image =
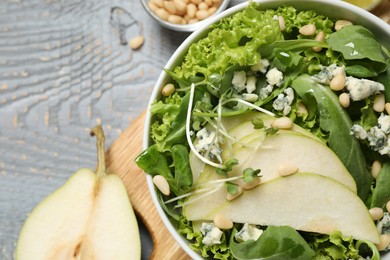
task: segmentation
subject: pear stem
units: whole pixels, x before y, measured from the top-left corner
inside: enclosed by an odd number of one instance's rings
[[[106,175],[105,155],[104,145],[105,141],[104,131],[101,125],[98,125],[91,129],[91,134],[92,136],[96,136],[96,140],[98,161],[96,172],[98,178],[102,177]]]

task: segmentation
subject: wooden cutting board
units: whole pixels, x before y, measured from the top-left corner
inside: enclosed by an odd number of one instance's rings
[[[145,115],[145,111],[126,129],[107,151],[106,160],[108,171],[118,174],[124,182],[130,197],[134,209],[137,215],[143,222],[151,235],[153,242],[153,250],[150,259],[167,259],[184,260],[191,259],[181,248],[170,234],[160,218],[153,202],[147,186],[145,173],[135,164],[134,160],[138,154],[142,151],[143,133]]]

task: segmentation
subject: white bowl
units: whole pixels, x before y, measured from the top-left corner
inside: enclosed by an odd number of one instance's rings
[[[390,48],[390,26],[379,18],[364,10],[348,3],[341,1],[317,0],[318,1],[308,0],[256,0],[254,1],[261,4],[261,9],[275,8],[284,4],[288,4],[299,10],[314,10],[318,13],[334,19],[346,19],[370,29],[374,33],[376,37],[385,47]],[[181,62],[190,45],[194,42],[205,36],[206,30],[210,25],[218,21],[222,18],[233,14],[244,9],[248,5],[248,1],[226,10],[210,19],[184,41],[171,57],[164,68],[173,68]],[[152,198],[163,221],[170,233],[189,256],[194,259],[203,259],[200,255],[189,247],[187,240],[178,233],[174,226],[170,221],[158,201],[154,184],[153,184],[151,175],[147,175],[147,180],[148,186],[151,192]],[[162,71],[156,83],[152,93],[149,105],[154,101],[160,97],[161,90],[162,86],[169,81],[170,77],[163,71]],[[144,141],[143,148],[147,149],[151,144],[150,136],[151,116],[150,111],[147,110],[144,132]],[[390,259],[390,253],[388,253],[384,259]]]
[[[212,15],[205,19],[195,23],[189,24],[177,24],[171,23],[162,19],[157,15],[151,9],[148,5],[149,0],[141,0],[142,4],[144,8],[152,18],[164,27],[173,30],[183,32],[192,32],[196,30],[202,26],[204,24],[209,23],[209,20],[216,16],[220,13],[225,10],[230,2],[230,0],[222,0],[221,4],[219,5],[217,9]]]

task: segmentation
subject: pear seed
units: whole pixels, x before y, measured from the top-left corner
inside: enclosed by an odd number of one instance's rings
[[[274,120],[271,124],[271,125],[273,128],[284,129],[291,129],[293,126],[293,122],[290,118],[286,117],[282,117]]]
[[[161,175],[155,175],[152,180],[155,185],[160,191],[162,193],[167,196],[170,194],[170,188],[168,183],[165,177]]]
[[[229,229],[233,228],[233,222],[228,218],[222,215],[216,215],[214,218],[213,223],[214,221],[214,225],[220,229]]]
[[[383,208],[376,207],[369,209],[369,212],[371,216],[374,221],[379,220],[384,217],[384,213],[382,209]]]
[[[390,234],[381,234],[380,236],[380,240],[379,240],[380,242],[376,245],[378,250],[378,251],[382,251],[386,249],[389,246],[390,242]]]
[[[279,175],[283,177],[291,175],[297,172],[298,172],[299,168],[294,165],[287,163],[286,163],[279,166],[278,171]]]

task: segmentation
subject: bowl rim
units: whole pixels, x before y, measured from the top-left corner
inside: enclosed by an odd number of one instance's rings
[[[164,27],[173,30],[183,32],[192,32],[196,30],[202,26],[203,25],[209,22],[209,20],[225,10],[229,4],[231,0],[220,0],[222,1],[218,8],[217,9],[212,15],[205,19],[195,23],[191,24],[174,24],[166,21],[157,16],[153,11],[149,8],[148,3],[150,0],[141,0],[143,6],[145,10],[153,19]]]
[[[348,16],[348,20],[361,24],[371,30],[375,28],[375,34],[380,42],[390,49],[390,41],[384,41],[385,38],[390,39],[390,25],[385,22],[378,17],[368,11],[346,2],[339,0],[335,1],[323,0],[254,0],[252,1],[264,5],[260,9],[276,8],[284,4],[288,4],[293,6],[299,10],[306,10],[310,9],[319,10],[314,6],[325,5],[329,7],[340,8],[331,15],[325,14],[323,15],[337,19],[341,19],[341,14],[350,14],[352,19]],[[209,18],[179,46],[165,65],[164,68],[170,68],[175,65],[193,42],[202,37],[209,26],[224,18],[242,10],[250,3],[247,1],[234,6]],[[159,203],[155,186],[150,175],[146,174],[148,188],[157,211],[166,227],[172,236],[186,253],[193,259],[203,259],[199,254],[190,248],[187,240],[178,233]],[[150,134],[151,119],[150,106],[161,94],[161,88],[170,76],[163,70],[162,70],[154,86],[147,108],[145,117],[143,141],[143,149],[147,148],[151,145]],[[316,11],[321,14],[325,13],[322,11]],[[297,6],[305,4],[303,8]]]

